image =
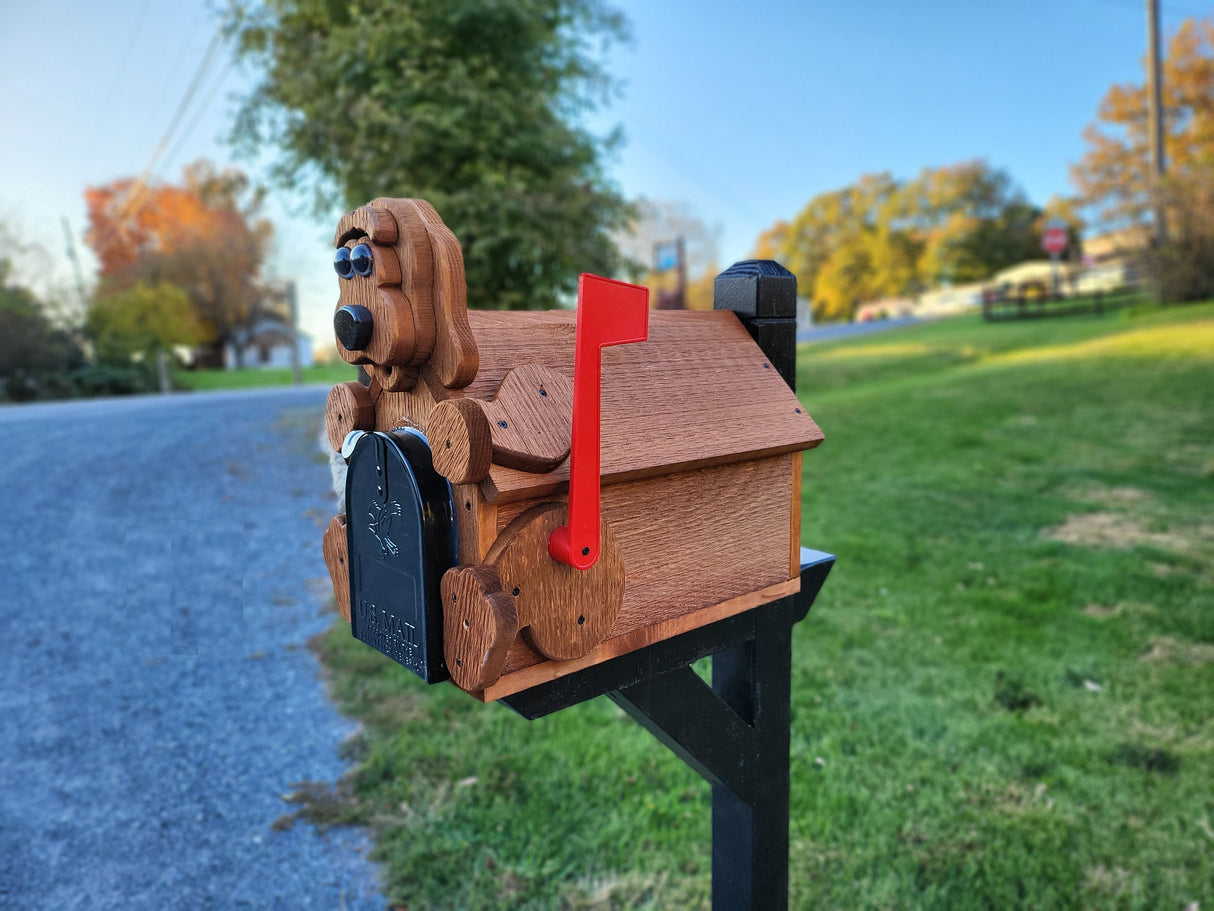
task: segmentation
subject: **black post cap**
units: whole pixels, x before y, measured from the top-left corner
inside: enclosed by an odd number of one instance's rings
[[[796,277],[788,270],[773,260],[749,260],[736,263],[716,277],[714,287],[714,309],[726,309],[734,311],[742,318],[796,318]]]
[[[360,305],[344,305],[337,310],[334,317],[334,329],[337,338],[346,349],[352,351],[363,351],[371,340],[373,329],[373,318],[369,309]]]

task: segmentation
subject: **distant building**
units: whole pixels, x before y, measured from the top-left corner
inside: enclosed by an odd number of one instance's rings
[[[952,285],[928,291],[920,295],[915,315],[926,318],[942,317],[966,312],[980,306],[982,302],[983,283],[970,283],[962,285]]]
[[[1098,290],[1109,291],[1138,285],[1142,279],[1144,256],[1150,242],[1149,230],[1143,226],[1135,226],[1085,239],[1083,243],[1083,260],[1085,268],[1077,280],[1076,286],[1079,293],[1092,293]]]
[[[908,298],[888,298],[861,304],[857,309],[853,319],[857,322],[867,322],[911,316],[915,314],[915,302]]]
[[[294,332],[287,323],[273,318],[264,318],[248,329],[236,333],[235,339],[224,347],[224,369],[233,369],[239,366],[269,368],[291,367],[292,338],[298,350],[300,367],[307,367],[313,364],[313,345],[311,336],[301,331]]]
[[[796,328],[797,332],[807,331],[814,326],[811,302],[807,299],[799,296],[796,301]]]

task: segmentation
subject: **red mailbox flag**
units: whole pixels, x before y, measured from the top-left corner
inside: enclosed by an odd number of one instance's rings
[[[600,546],[600,474],[601,364],[603,347],[646,341],[648,332],[648,288],[584,273],[579,278],[576,333],[568,524],[554,530],[549,539],[548,550],[552,558],[581,570],[590,569],[598,559]]]

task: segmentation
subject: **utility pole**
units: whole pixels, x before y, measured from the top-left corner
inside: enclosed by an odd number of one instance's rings
[[[678,271],[677,275],[678,285],[677,309],[687,309],[687,267],[686,262],[685,239],[683,235],[679,235],[678,240]]]
[[[1162,249],[1167,240],[1167,228],[1162,185],[1166,170],[1164,139],[1164,116],[1162,100],[1162,87],[1159,0],[1147,0],[1148,50],[1148,102],[1151,157],[1151,181],[1155,212],[1155,240],[1157,249]]]
[[[66,244],[66,253],[73,267],[76,286],[82,308],[86,305],[87,297],[82,269],[68,216],[61,216],[61,222]]]
[[[299,351],[299,338],[296,284],[294,280],[288,280],[286,290],[287,300],[289,308],[291,335],[291,363],[293,382],[298,387],[303,382]]]

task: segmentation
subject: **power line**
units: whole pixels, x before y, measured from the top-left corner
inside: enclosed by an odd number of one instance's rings
[[[109,112],[114,95],[120,85],[141,30],[145,18],[149,0],[142,0],[136,16],[134,27],[130,31],[125,45],[122,51],[112,80],[109,88],[103,97],[103,102],[98,109],[98,116],[91,132],[95,137]]]
[[[729,204],[737,211],[757,221],[763,221],[756,212],[742,199],[726,189],[726,182],[719,178],[715,179],[696,163],[683,153],[667,144],[657,133],[636,117],[624,115],[627,124],[641,134],[643,144],[685,176],[691,178],[707,196]],[[714,185],[715,191],[708,188]]]
[[[166,168],[173,162],[184,146],[193,132],[207,112],[219,91],[223,86],[229,73],[233,68],[235,61],[234,57],[229,56],[227,62],[205,96],[195,108],[193,115],[180,134],[173,146],[164,157],[163,164]]]
[[[170,122],[143,170],[132,184],[124,198],[117,217],[118,223],[127,216],[137,201],[147,181],[183,119],[199,87],[210,68],[223,39],[222,29],[217,29],[210,42],[182,98],[178,103]]]

